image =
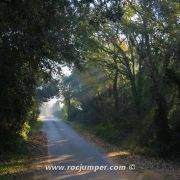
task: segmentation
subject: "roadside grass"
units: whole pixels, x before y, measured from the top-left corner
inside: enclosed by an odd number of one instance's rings
[[[137,145],[133,142],[133,137],[130,137],[122,142],[118,144],[114,144],[105,140],[104,138],[97,135],[96,133],[96,129],[89,126],[86,126],[81,123],[77,121],[64,121],[69,125],[85,138],[86,140],[95,145],[98,147],[102,148],[108,158],[109,159],[116,164],[119,165],[119,164],[128,166],[130,164],[135,164],[136,168],[135,174],[136,173],[143,178],[139,178],[141,179],[147,179],[151,180],[158,179],[163,179],[172,180],[170,179],[178,180],[180,179],[179,166],[180,165],[178,160],[176,159],[164,159],[157,156],[148,148],[143,148]]]
[[[76,121],[71,121],[63,120],[68,124],[74,129],[82,135],[93,144],[97,145],[106,151],[109,155],[110,156],[114,154],[121,156],[138,155],[146,157],[146,156],[149,157],[159,158],[157,154],[155,154],[153,150],[147,147],[144,147],[140,146],[135,142],[133,133],[132,135],[120,140],[116,141],[111,141],[112,138],[107,138],[113,136],[115,138],[113,139],[118,139],[118,135],[116,138],[116,134],[110,130],[108,132],[108,129],[104,129],[103,131],[107,131],[106,136],[102,133],[99,128],[89,126],[85,126],[83,123]]]
[[[95,130],[88,126],[88,127],[84,125],[83,124],[76,121],[77,122],[71,121],[71,122],[66,120],[65,122],[71,126],[74,129],[87,139],[90,143],[94,144],[96,147],[101,148],[98,150],[102,151],[106,151],[105,152],[109,158],[116,156],[126,157],[130,155],[132,152],[127,148],[118,146],[108,142],[101,137],[97,136],[95,132]]]
[[[30,133],[30,134],[34,134],[38,133],[41,128],[43,124],[43,121],[39,118],[38,117],[37,121],[35,121],[31,122],[30,126],[32,127]]]
[[[26,172],[27,172],[31,163],[31,156],[29,151],[29,147],[31,144],[31,136],[39,132],[39,131],[42,126],[43,122],[39,119],[36,120],[38,121],[35,121],[31,122],[28,126],[29,130],[27,131],[27,128],[24,129],[26,130],[23,130],[28,132],[29,133],[27,135],[26,132],[22,132],[22,138],[17,142],[15,147],[10,149],[12,150],[7,152],[2,152],[0,159],[0,179],[10,179]]]

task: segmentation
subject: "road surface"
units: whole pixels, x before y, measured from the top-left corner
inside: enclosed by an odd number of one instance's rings
[[[89,143],[79,135],[70,127],[67,124],[53,116],[49,116],[43,117],[44,122],[43,129],[47,136],[48,145],[49,161],[48,165],[59,166],[67,168],[67,166],[73,166],[71,170],[50,170],[48,171],[50,175],[50,179],[57,179],[88,180],[90,179],[95,180],[102,180],[100,179],[107,180],[116,180],[121,179],[116,171],[99,170],[95,172],[92,170],[84,170],[79,172],[78,170],[73,170],[74,166],[79,166],[83,165],[90,166],[106,166],[110,167],[112,165],[109,161],[99,149],[93,145]],[[52,166],[47,166],[50,167]]]

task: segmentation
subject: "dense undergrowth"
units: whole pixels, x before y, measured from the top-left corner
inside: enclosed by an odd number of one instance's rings
[[[11,179],[19,177],[22,173],[26,172],[31,164],[31,156],[32,152],[30,152],[30,148],[32,145],[32,139],[31,141],[32,136],[33,136],[38,133],[41,127],[43,122],[39,119],[32,121],[28,124],[25,124],[25,125],[18,138],[16,136],[16,141],[13,139],[11,143],[8,143],[8,148],[2,151],[1,149],[0,164],[0,179],[6,179],[10,178]]]

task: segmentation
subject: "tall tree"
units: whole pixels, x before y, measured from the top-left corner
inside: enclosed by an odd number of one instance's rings
[[[0,93],[0,137],[5,137],[1,145],[5,144],[6,138],[9,139],[18,135],[25,121],[27,121],[27,117],[33,105],[34,100],[36,99],[35,94],[36,87],[39,85],[39,80],[43,78],[43,75],[51,72],[52,65],[56,62],[61,63],[65,62],[77,64],[80,58],[81,57],[77,57],[79,53],[76,49],[73,40],[73,33],[78,26],[73,26],[75,18],[74,12],[75,10],[71,2],[67,0],[59,0],[55,1],[47,0],[43,1],[39,0],[35,1],[31,0],[19,0],[7,1],[0,1],[0,84],[1,88]]]

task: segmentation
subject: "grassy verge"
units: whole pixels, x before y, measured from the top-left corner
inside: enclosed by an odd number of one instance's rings
[[[68,121],[64,121],[68,124],[74,129],[78,132],[83,136],[90,142],[101,147],[102,148],[107,152],[110,152],[120,150],[118,151],[122,150],[127,153],[129,153],[129,150],[128,149],[124,149],[123,147],[123,149],[113,144],[109,143],[101,137],[96,134],[95,130],[88,126],[88,127],[76,121],[77,122],[70,121],[72,122]]]
[[[139,146],[136,142],[133,134],[125,136],[124,133],[121,138],[121,130],[119,130],[115,127],[111,126],[110,127],[96,126],[98,127],[90,126],[86,126],[80,122],[76,121],[66,121],[70,126],[84,136],[93,143],[100,145],[105,151],[110,152],[115,151],[119,151],[126,152],[126,154],[133,154],[146,156],[146,155],[150,157],[158,157],[150,148],[146,147]]]
[[[104,139],[96,134],[96,130],[91,128],[92,127],[87,127],[80,123],[76,121],[77,122],[72,122],[66,121],[70,126],[78,132],[87,140],[91,143],[96,145],[96,146],[101,148],[104,150],[107,157],[116,164],[119,165],[119,164],[124,165],[134,164],[136,165],[136,169],[135,174],[136,172],[138,177],[139,176],[145,177],[141,179],[147,179],[151,180],[158,179],[175,179],[175,180],[180,178],[179,167],[180,163],[176,160],[172,160],[164,159],[153,156],[152,155],[151,153],[146,153],[150,150],[143,149],[139,149],[141,148],[137,146],[134,150],[131,146],[130,148],[131,139],[129,139],[129,142],[125,142],[120,145],[116,145],[109,143]]]
[[[33,142],[32,140],[33,136],[37,134],[41,128],[43,122],[39,119],[30,124],[29,136],[25,135],[23,140],[22,138],[16,148],[10,150],[12,151],[4,152],[3,153],[2,157],[0,160],[0,179],[12,179],[23,174],[28,171],[29,167],[31,163],[31,156],[30,147],[31,147]]]

